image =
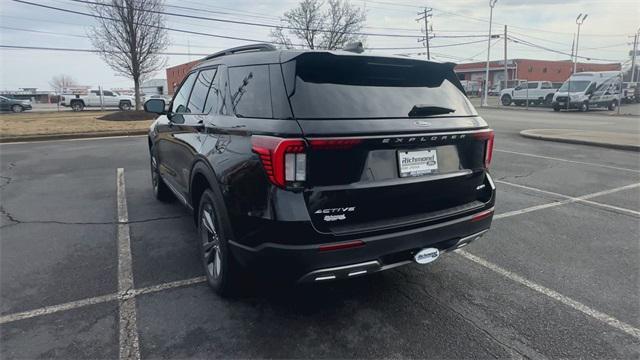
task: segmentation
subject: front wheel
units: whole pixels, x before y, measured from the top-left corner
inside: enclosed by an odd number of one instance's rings
[[[579,110],[582,112],[587,112],[589,110],[589,106],[588,102],[584,101],[586,102],[581,103],[579,107]]]
[[[226,219],[220,212],[220,206],[216,206],[216,202],[214,198],[214,194],[210,189],[206,189],[203,193],[200,199],[198,217],[198,230],[200,238],[200,254],[201,260],[209,286],[217,293],[222,296],[229,295],[238,285],[236,281],[240,267],[233,257],[229,249],[228,238],[228,231],[229,225],[225,223]]]
[[[609,110],[613,111],[617,109],[618,104],[617,100],[612,100],[610,104],[608,106],[608,110]]]
[[[553,106],[553,110],[556,112],[559,112],[560,110],[560,106],[556,104],[556,105]]]
[[[12,107],[12,111],[15,113],[20,113],[24,111],[23,107],[19,105],[13,105]]]
[[[501,98],[501,102],[503,106],[509,106],[511,104],[512,100],[510,96],[509,95],[505,95]]]

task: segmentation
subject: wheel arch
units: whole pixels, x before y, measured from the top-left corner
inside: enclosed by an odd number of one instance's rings
[[[189,200],[193,209],[194,219],[197,225],[198,207],[200,198],[206,189],[211,189],[215,195],[219,197],[222,201],[222,194],[220,190],[214,170],[202,159],[198,159],[192,167],[189,184]]]

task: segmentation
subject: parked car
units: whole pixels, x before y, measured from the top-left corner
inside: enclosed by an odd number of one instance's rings
[[[90,107],[117,107],[124,111],[130,110],[135,104],[135,99],[133,96],[121,95],[115,92],[106,90],[102,91],[102,100],[101,98],[99,90],[90,90],[88,94],[84,95],[76,94],[66,94],[61,97],[61,105],[64,106],[70,107],[75,111],[81,111],[85,108]]]
[[[552,82],[546,81],[528,81],[530,82],[525,82],[513,88],[509,88],[505,89],[500,92],[500,98],[502,105],[507,106],[514,104],[520,106],[526,105],[527,101],[531,104],[537,105],[542,104],[550,105],[552,103],[553,95],[558,90],[554,87]]]
[[[585,72],[573,74],[562,86],[554,96],[552,105],[555,112],[564,109],[578,109],[581,111],[587,111],[593,107],[605,107],[611,110],[615,110],[618,105],[620,90],[620,79],[621,73],[618,71],[605,71],[601,72]]]
[[[497,84],[493,86],[488,90],[488,95],[491,96],[496,96],[500,95],[501,90],[499,89],[501,88],[500,85]]]
[[[153,192],[160,201],[175,197],[194,213],[200,244],[200,257],[209,285],[222,295],[238,286],[237,273],[250,269],[257,273],[273,272],[284,278],[302,282],[319,282],[356,277],[415,262],[424,264],[481,237],[491,226],[496,189],[489,173],[494,134],[464,94],[451,64],[412,59],[357,54],[344,51],[278,50],[271,45],[261,44],[230,49],[210,56],[189,72],[172,99],[168,113],[163,99],[149,99],[144,110],[160,115],[150,127],[148,141]]]
[[[32,109],[31,101],[27,100],[13,99],[2,96],[0,96],[0,111],[11,111],[15,113],[19,113],[28,110]]]

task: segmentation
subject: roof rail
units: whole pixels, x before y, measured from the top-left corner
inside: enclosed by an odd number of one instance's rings
[[[266,43],[259,43],[257,44],[245,45],[227,49],[207,56],[206,55],[205,60],[213,59],[214,58],[233,54],[245,52],[262,51],[274,51],[278,49],[274,45]]]

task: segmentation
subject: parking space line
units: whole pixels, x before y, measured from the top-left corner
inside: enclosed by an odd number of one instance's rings
[[[117,168],[117,201],[118,223],[118,288],[119,310],[119,359],[132,359],[136,360],[140,359],[139,343],[137,327],[136,300],[133,294],[134,288],[132,269],[132,260],[128,219],[124,173],[124,168]]]
[[[493,219],[498,219],[538,210],[562,205],[575,202],[588,204],[633,215],[640,217],[640,212],[633,210],[616,206],[610,205],[588,200],[592,198],[634,188],[640,187],[640,183],[636,183],[624,186],[576,197],[574,197],[558,193],[523,185],[508,182],[500,180],[496,180],[494,182],[533,191],[547,194],[567,199],[546,204],[534,206],[525,209],[517,210],[495,215]]]
[[[539,158],[550,160],[579,164],[611,169],[631,172],[640,173],[640,170],[613,166],[595,163],[585,162],[552,157],[526,153],[512,151],[499,149],[494,149],[494,151],[524,156]]]
[[[607,314],[601,312],[548,288],[528,280],[517,274],[507,270],[497,265],[463,250],[457,250],[454,252],[474,262],[507,278],[540,293],[552,298],[593,318],[607,324],[640,340],[640,329],[634,327]]]
[[[174,288],[197,284],[202,283],[206,281],[206,276],[202,276],[189,279],[181,280],[160,284],[134,290],[135,296],[157,292]]]
[[[117,299],[117,294],[109,294],[101,296],[83,299],[79,300],[51,306],[48,306],[32,310],[0,316],[0,324],[3,324],[12,322],[51,314],[55,313],[79,308],[91,305],[112,301]]]

